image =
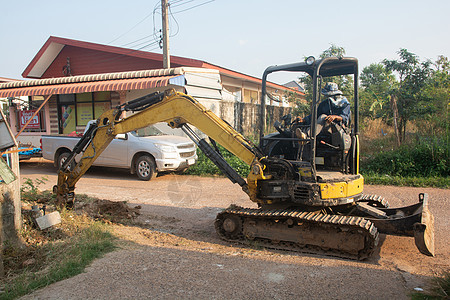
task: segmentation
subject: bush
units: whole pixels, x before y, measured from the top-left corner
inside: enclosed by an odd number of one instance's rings
[[[193,175],[224,175],[215,164],[199,149],[197,149],[198,160],[196,164],[192,166],[187,170],[186,174]],[[250,167],[233,154],[220,145],[218,145],[220,152],[224,158],[233,169],[237,171],[239,175],[246,178],[250,170]]]
[[[421,137],[414,143],[403,145],[397,149],[390,151],[381,152],[369,157],[361,163],[361,173],[407,177],[448,177],[450,173],[450,163],[449,156],[450,148],[447,137],[440,138],[436,137]]]

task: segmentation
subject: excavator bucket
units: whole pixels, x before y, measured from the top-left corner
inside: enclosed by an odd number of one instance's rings
[[[374,224],[380,233],[402,236],[410,236],[415,238],[415,243],[419,251],[423,254],[430,256],[434,256],[434,218],[428,207],[428,195],[422,192],[419,196],[419,202],[409,206],[397,208],[372,208],[372,212],[365,210],[366,213],[370,213],[372,217],[365,217]],[[359,209],[364,210],[364,206],[360,204]]]
[[[420,252],[426,255],[430,256],[434,256],[434,217],[429,210],[428,205],[428,198],[427,194],[420,194],[419,197],[420,202],[422,202],[422,213],[421,222],[414,223],[414,233],[415,243]]]

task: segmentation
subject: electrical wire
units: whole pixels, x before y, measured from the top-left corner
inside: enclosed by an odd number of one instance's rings
[[[110,44],[119,39],[130,32],[142,23],[153,14],[149,14],[146,16],[140,21],[127,31],[119,36],[108,43],[109,44]]]
[[[186,0],[175,0],[170,2],[172,4],[174,4],[185,1]],[[195,0],[193,0],[188,0],[188,2],[191,2]]]
[[[136,44],[129,48],[135,48],[145,44],[149,44],[150,42],[150,44],[155,43],[155,44],[159,42],[158,40],[154,40],[152,36],[148,36],[152,39],[148,40],[145,40],[142,42]]]
[[[182,0],[177,0],[179,1],[174,1],[170,2],[170,6],[175,7],[181,6],[191,2],[193,2],[196,0],[188,0],[185,2],[178,4],[175,3],[177,3],[184,1]],[[177,5],[173,5],[175,4],[176,4]]]
[[[121,45],[122,47],[130,45],[145,39],[147,39],[154,36],[152,35],[154,34],[150,35],[149,35],[139,39],[132,42],[131,42],[124,44]]]
[[[204,2],[197,5],[195,5],[191,7],[178,11],[177,11],[172,14],[175,14],[183,12],[196,8],[200,6],[202,6],[215,1],[216,0],[210,0],[205,2]]]
[[[178,22],[174,16],[171,9],[171,5],[169,5],[168,8],[169,13],[171,17],[172,17],[175,22],[177,26],[177,29],[175,33],[173,34],[169,34],[170,37],[174,37],[179,34],[180,27]]]
[[[156,12],[157,14],[158,6],[155,6],[155,7],[152,14],[153,14],[153,33],[155,40],[158,39],[157,31],[156,29],[155,16]],[[162,38],[161,34],[162,30],[159,30],[160,34],[160,39]]]

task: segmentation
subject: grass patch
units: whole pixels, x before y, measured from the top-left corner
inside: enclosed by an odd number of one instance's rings
[[[62,215],[62,220],[65,228],[50,229],[42,232],[48,239],[37,239],[37,232],[21,232],[27,242],[24,248],[5,247],[3,257],[7,273],[3,285],[3,291],[0,295],[0,299],[14,299],[55,282],[72,277],[83,272],[85,268],[95,259],[114,249],[114,238],[105,224],[91,220],[85,216],[79,216],[66,211]],[[54,231],[59,231],[56,235]]]
[[[411,294],[411,300],[428,300],[437,299],[435,300],[442,299],[450,299],[450,272],[447,271],[442,274],[442,276],[435,277],[431,280],[430,285],[424,292],[415,292]]]
[[[363,174],[364,178],[364,182],[367,184],[376,185],[406,186],[415,187],[427,187],[442,188],[446,189],[450,188],[450,177],[406,177],[385,175],[373,174]]]
[[[115,238],[110,231],[108,225],[100,221],[96,221],[84,214],[79,214],[71,210],[64,209],[60,212],[62,223],[44,230],[38,230],[34,224],[30,215],[23,209],[23,224],[20,234],[21,241],[19,245],[4,244],[2,250],[5,275],[1,282],[1,288],[0,299],[14,299],[58,281],[72,277],[83,272],[85,268],[95,259],[114,249]],[[52,208],[53,196],[49,191],[40,192],[38,187],[45,179],[32,181],[28,179],[24,183],[20,192],[25,206],[30,206],[45,202],[48,208]],[[79,195],[87,202],[88,196]]]

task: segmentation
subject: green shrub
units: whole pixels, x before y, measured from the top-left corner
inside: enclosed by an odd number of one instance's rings
[[[371,174],[385,175],[407,177],[448,177],[450,173],[450,162],[449,158],[450,146],[446,137],[441,138],[435,137],[421,137],[414,143],[403,145],[397,149],[389,151],[380,152],[367,158],[361,162],[361,172]]]
[[[197,163],[189,168],[186,173],[192,175],[224,175],[215,164],[199,149],[197,149],[197,153],[198,157]],[[246,178],[251,168],[245,163],[233,154],[220,145],[218,145],[220,152],[224,158],[232,168],[238,172],[238,174]]]

